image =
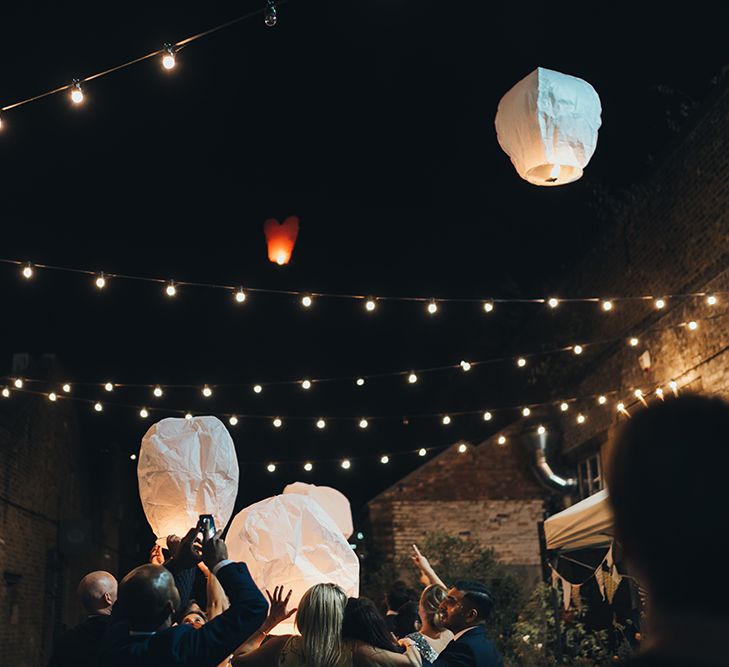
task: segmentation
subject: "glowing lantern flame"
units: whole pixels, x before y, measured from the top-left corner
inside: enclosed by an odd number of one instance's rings
[[[286,264],[290,261],[299,230],[299,220],[297,216],[289,216],[283,223],[279,223],[276,219],[267,219],[264,225],[264,233],[267,243],[268,257],[270,261],[280,266]]]

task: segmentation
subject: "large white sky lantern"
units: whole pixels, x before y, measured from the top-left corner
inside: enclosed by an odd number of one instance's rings
[[[562,185],[579,179],[595,150],[601,119],[601,106],[599,97],[591,85],[579,78],[539,67],[512,87],[500,100],[496,114],[495,123],[499,144],[508,155],[520,176],[532,184],[547,186]]]
[[[222,422],[214,416],[199,416],[191,419],[167,418],[153,425],[143,437],[137,468],[140,498],[148,521],[160,544],[164,545],[167,535],[175,534],[181,537],[197,523],[200,514],[213,514],[217,530],[224,528],[232,514],[238,489],[239,471],[233,440]]]
[[[292,589],[291,606],[297,606],[304,593],[314,584],[331,582],[343,587],[348,596],[357,597],[359,590],[359,560],[333,519],[311,496],[287,493],[260,501],[244,509],[234,517],[226,538],[230,559],[246,562],[254,580],[261,590],[267,589],[273,592],[274,586],[281,585],[285,590]],[[276,627],[275,634],[294,633],[294,616]]]
[[[349,539],[354,531],[350,502],[344,494],[334,488],[325,486],[319,486],[302,482],[297,482],[285,486],[283,493],[288,494],[292,493],[310,496],[319,503],[322,507],[334,520],[339,527],[345,538]]]

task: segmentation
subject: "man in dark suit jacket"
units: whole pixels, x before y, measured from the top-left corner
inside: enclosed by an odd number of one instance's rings
[[[48,667],[63,667],[67,665],[78,667],[97,667],[101,646],[101,641],[109,625],[112,609],[117,597],[117,581],[109,572],[96,571],[88,574],[81,580],[76,593],[88,616],[84,621],[61,636],[56,643]]]
[[[483,624],[488,618],[494,605],[492,595],[482,583],[462,580],[456,582],[449,591],[439,609],[443,625],[454,633],[454,638],[439,655],[431,667],[503,667],[502,659],[495,646],[487,637]],[[423,665],[428,667],[432,664],[424,660]]]
[[[187,624],[172,626],[173,617],[180,605],[180,596],[169,570],[157,565],[143,565],[131,571],[120,583],[117,607],[124,620],[113,627],[107,636],[101,664],[105,667],[215,667],[260,627],[267,615],[268,604],[252,579],[246,565],[228,560],[227,549],[219,533],[202,544],[202,559],[219,580],[230,602],[230,608],[197,630]],[[190,553],[185,542],[195,538],[192,530],[180,546],[180,553]],[[189,563],[180,563],[184,569]]]

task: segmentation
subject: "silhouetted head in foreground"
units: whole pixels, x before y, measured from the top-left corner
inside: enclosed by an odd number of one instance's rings
[[[147,564],[138,567],[129,572],[119,584],[118,605],[122,614],[129,622],[131,630],[150,632],[160,630],[170,626],[172,617],[180,605],[180,597],[171,573],[162,566]]]
[[[726,556],[729,551],[729,404],[717,398],[686,395],[650,407],[633,415],[618,434],[608,458],[607,479],[611,503],[614,509],[616,535],[637,575],[648,588],[650,604],[663,610],[729,617],[729,579],[722,574]]]

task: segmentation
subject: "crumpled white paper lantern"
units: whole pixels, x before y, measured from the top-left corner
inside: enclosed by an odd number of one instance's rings
[[[143,437],[137,470],[140,496],[147,519],[160,544],[164,545],[169,534],[184,536],[190,528],[196,525],[200,514],[213,514],[217,530],[224,528],[232,514],[238,489],[239,469],[233,440],[222,422],[214,416],[199,416],[192,419],[166,418],[153,425]]]
[[[601,106],[599,97],[593,87],[583,79],[539,67],[509,90],[499,102],[495,123],[499,144],[509,156],[520,176],[532,184],[545,186],[562,185],[579,179],[596,148],[598,130],[601,124]]]
[[[339,527],[345,538],[349,539],[354,531],[350,502],[345,495],[332,487],[322,486],[301,482],[296,482],[285,486],[283,493],[288,494],[292,493],[310,496],[319,503],[322,507],[334,520]]]
[[[260,501],[244,509],[234,517],[226,538],[230,558],[247,564],[254,580],[261,590],[267,589],[272,592],[277,585],[283,586],[285,592],[292,588],[291,607],[297,607],[304,593],[315,584],[332,582],[342,587],[350,597],[357,597],[359,590],[359,560],[337,525],[325,510],[310,496],[287,493]],[[294,633],[294,616],[276,627],[275,634]]]

